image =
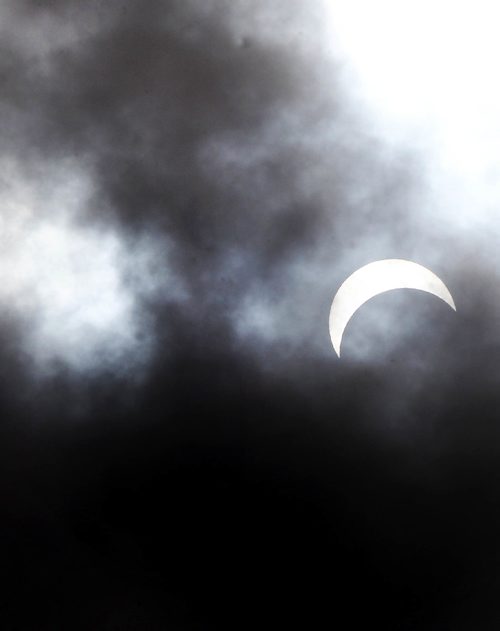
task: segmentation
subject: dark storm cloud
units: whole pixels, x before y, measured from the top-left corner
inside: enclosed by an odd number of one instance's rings
[[[43,350],[71,340],[48,377],[33,367],[31,343],[20,344],[33,325],[15,288],[7,295],[2,334],[2,483],[11,585],[4,608],[20,628],[285,628],[292,620],[309,629],[348,618],[350,627],[369,616],[389,628],[459,628],[468,615],[482,631],[473,607],[491,608],[491,592],[479,600],[482,583],[493,581],[497,554],[498,492],[488,481],[498,479],[496,299],[489,299],[488,259],[450,261],[452,246],[420,214],[425,178],[422,156],[389,147],[372,135],[340,86],[337,63],[326,53],[320,2],[168,1],[164,2],[8,2],[2,10],[1,107],[7,231],[12,241],[28,233],[31,246],[19,259],[24,287],[43,286],[46,280],[25,263],[35,250],[44,260],[52,244],[70,243],[69,251],[49,272],[77,257],[83,263],[68,284],[95,287],[54,311],[47,309],[38,342]],[[345,341],[345,360],[337,362],[328,339],[327,316],[335,288],[359,265],[384,257],[415,258],[441,275],[455,296],[457,315],[429,295],[380,296],[356,315]],[[78,301],[99,306],[101,294],[113,297],[98,316],[109,324],[96,336]],[[53,194],[36,212],[42,224],[11,224],[18,209]],[[48,242],[45,229],[59,212],[68,220]],[[124,376],[144,370],[147,375],[135,389]],[[124,354],[107,347],[105,339],[123,338]],[[43,306],[59,295],[52,286],[40,295]],[[97,360],[71,364],[90,350]],[[107,364],[98,353],[101,343],[113,358]],[[33,602],[33,610],[20,610],[16,602]],[[94,279],[109,275],[104,291]],[[91,276],[86,272],[104,251]]]

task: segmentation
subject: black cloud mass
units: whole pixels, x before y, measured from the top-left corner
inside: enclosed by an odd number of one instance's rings
[[[4,1],[0,9],[0,187],[1,193],[0,460],[2,572],[7,585],[0,596],[0,626],[6,630],[99,630],[348,629],[374,627],[403,630],[488,631],[500,624],[499,585],[500,526],[499,329],[500,298],[487,244],[445,233],[423,213],[428,167],[419,151],[385,142],[349,93],[344,66],[330,52],[322,2],[299,0]],[[410,290],[377,296],[354,316],[344,339],[342,361],[335,356],[328,335],[328,310],[337,287],[354,269],[375,259],[402,257],[427,265],[444,279],[457,304],[457,314],[432,296]]]

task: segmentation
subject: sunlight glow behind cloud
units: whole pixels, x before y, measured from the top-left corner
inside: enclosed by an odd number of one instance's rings
[[[500,6],[495,2],[486,0],[453,2],[449,0],[417,2],[386,0],[374,3],[362,0],[330,0],[326,5],[330,14],[331,38],[334,53],[342,58],[345,64],[345,77],[349,90],[362,101],[372,116],[374,129],[387,138],[408,140],[424,151],[434,184],[440,199],[437,203],[445,221],[451,220],[455,228],[468,229],[490,219],[500,200],[499,176],[500,152],[500,85],[497,79],[497,69],[500,47],[496,26],[500,17]]]

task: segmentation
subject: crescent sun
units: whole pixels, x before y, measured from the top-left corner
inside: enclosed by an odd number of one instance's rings
[[[332,303],[329,319],[329,329],[333,347],[340,358],[340,349],[343,333],[349,321],[353,315],[363,304],[376,295],[390,290],[406,288],[417,289],[433,294],[445,302],[456,311],[456,307],[450,292],[442,280],[431,271],[423,266],[408,260],[398,259],[387,259],[373,262],[360,268],[347,278],[337,291]]]

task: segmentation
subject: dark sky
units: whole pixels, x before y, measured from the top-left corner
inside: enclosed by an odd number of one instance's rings
[[[500,346],[497,273],[480,241],[447,233],[421,209],[427,193],[428,166],[422,152],[384,141],[347,89],[345,69],[329,50],[321,2],[266,0],[63,1],[5,0],[0,9],[0,184],[3,203],[1,220],[0,471],[2,572],[8,581],[0,596],[0,626],[6,630],[131,630],[355,629],[489,631],[500,623],[500,432],[498,423]],[[358,267],[378,258],[407,258],[428,266],[445,281],[455,299],[457,314],[433,296],[410,290],[377,296],[355,315],[347,329],[339,361],[328,336],[328,312],[338,285]]]

